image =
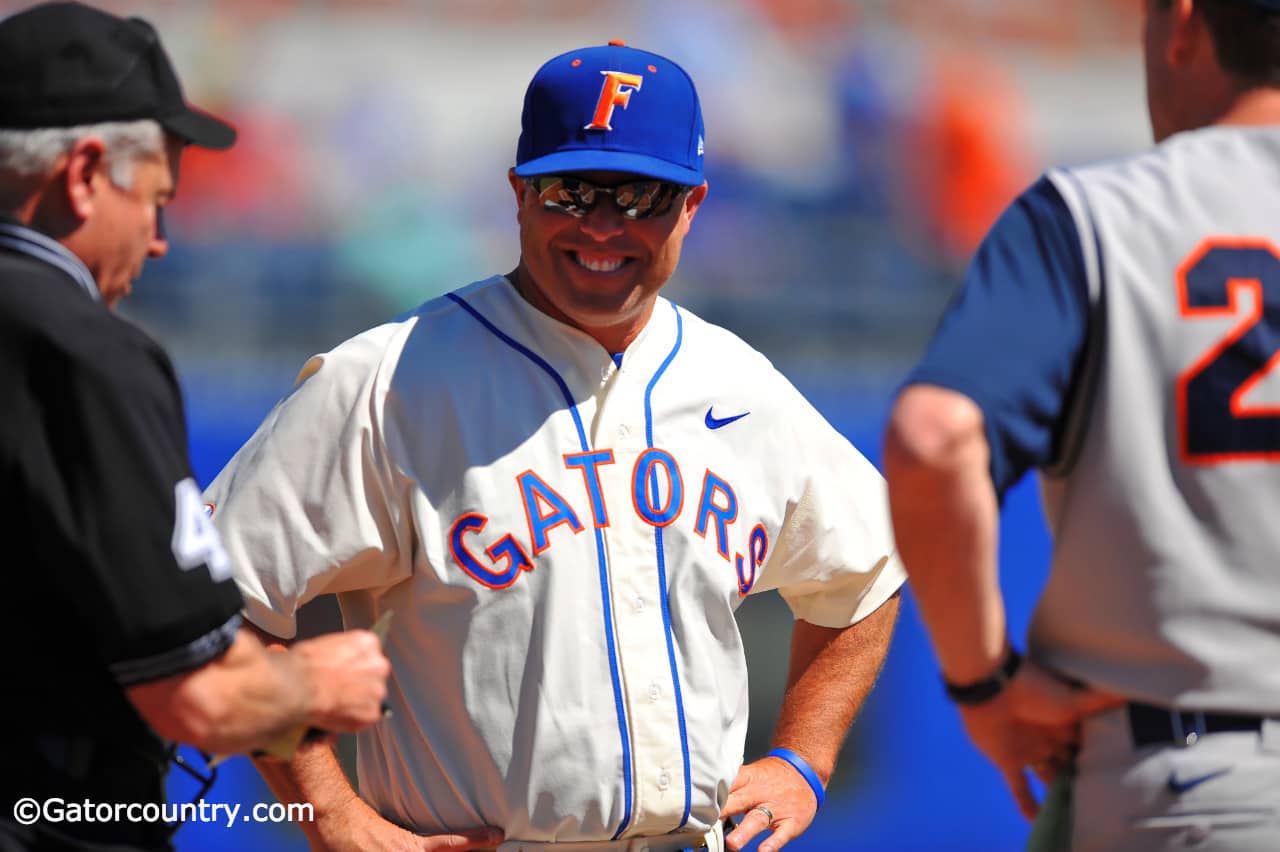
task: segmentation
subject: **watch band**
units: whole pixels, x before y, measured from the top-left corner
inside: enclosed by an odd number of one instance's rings
[[[1022,662],[1022,655],[1010,644],[1006,655],[996,670],[988,678],[965,684],[956,684],[943,680],[945,691],[949,698],[957,704],[972,705],[984,703],[999,694],[1016,674]]]

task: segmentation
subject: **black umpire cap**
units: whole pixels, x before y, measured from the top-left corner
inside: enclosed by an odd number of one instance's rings
[[[209,149],[226,149],[234,143],[237,133],[232,126],[186,103],[179,80],[153,26],[139,18],[124,19],[76,2],[45,3],[0,20],[0,129],[27,129],[74,126],[104,122],[152,119],[185,142]]]

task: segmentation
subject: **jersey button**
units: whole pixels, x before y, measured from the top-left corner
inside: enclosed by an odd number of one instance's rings
[[[651,683],[648,689],[648,694],[651,700],[657,701],[661,695],[661,689],[658,683],[656,681]]]
[[[634,600],[633,604],[634,610],[638,613],[642,612],[645,608],[645,601],[643,597],[637,596]]]
[[[630,429],[627,425],[623,424],[618,427],[617,432],[619,436],[623,438],[627,437],[630,433]]]
[[[658,777],[657,784],[658,789],[664,791],[670,787],[670,777],[665,771]]]

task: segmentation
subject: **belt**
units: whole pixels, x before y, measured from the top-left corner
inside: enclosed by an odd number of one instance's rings
[[[1151,745],[1193,745],[1199,737],[1209,733],[1230,732],[1259,732],[1266,717],[1243,714],[1233,714],[1181,711],[1140,703],[1128,703],[1127,708],[1129,725],[1135,747]]]
[[[565,852],[724,852],[723,838],[725,827],[718,823],[707,833],[685,833],[607,841],[556,842],[507,841],[497,846],[497,852],[540,852],[554,850]]]

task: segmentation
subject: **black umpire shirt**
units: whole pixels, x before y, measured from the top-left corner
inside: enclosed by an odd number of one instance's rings
[[[166,825],[129,822],[44,822],[22,829],[15,822],[14,803],[22,798],[96,804],[163,803],[167,748],[130,705],[123,688],[192,670],[226,652],[239,626],[242,602],[192,476],[181,395],[171,363],[156,341],[103,305],[88,269],[62,245],[9,219],[0,218],[0,568],[5,599],[0,624],[5,669],[0,719],[0,851],[22,837],[22,849],[168,849]]]

